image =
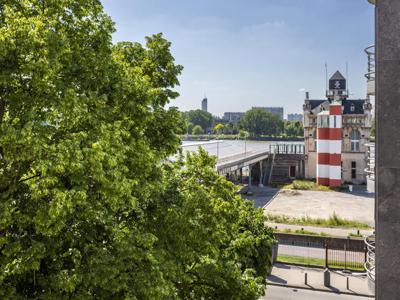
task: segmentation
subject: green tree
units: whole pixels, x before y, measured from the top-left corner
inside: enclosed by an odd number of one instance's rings
[[[223,133],[226,134],[233,134],[234,128],[234,127],[233,123],[229,122],[224,125]]]
[[[247,131],[248,131],[251,136],[268,135],[279,135],[283,130],[283,123],[277,115],[268,112],[260,108],[254,108],[247,111],[240,121],[240,126]]]
[[[248,132],[243,130],[239,130],[239,137],[242,138],[246,138],[250,135],[249,134]]]
[[[304,135],[304,131],[302,123],[298,121],[285,121],[284,124],[284,130],[285,134],[289,137],[301,137]]]
[[[122,43],[112,46],[113,22],[104,14],[99,1],[9,1],[1,2],[0,13],[0,211],[0,298],[5,299],[92,299],[160,299],[169,293],[155,248],[157,237],[148,230],[150,217],[147,211],[155,204],[152,195],[157,188],[162,172],[160,161],[175,153],[179,146],[179,114],[175,108],[165,109],[165,105],[178,94],[171,89],[178,83],[177,76],[182,68],[175,64],[169,50],[171,44],[158,35],[146,39],[146,48],[137,43]]]
[[[191,134],[193,130],[194,125],[192,124],[194,123],[188,122],[187,123],[187,131],[186,132]]]
[[[124,42],[112,45],[113,24],[97,0],[24,1],[4,0],[0,6],[0,299],[171,299],[192,297],[210,299],[256,299],[263,292],[266,270],[270,264],[271,231],[265,227],[262,212],[235,195],[233,186],[215,173],[215,161],[202,152],[171,164],[166,161],[179,150],[182,119],[176,108],[165,108],[169,101],[179,95],[173,90],[183,67],[176,65],[170,51],[170,43],[159,34],[146,38],[146,44]]]
[[[191,110],[187,112],[185,112],[185,115],[188,121],[195,125],[199,125],[200,126],[205,130],[206,130],[211,127],[212,127],[213,121],[213,116],[209,113],[205,111],[198,109],[196,110]]]
[[[242,199],[240,195],[235,194],[236,187],[214,171],[216,158],[208,156],[206,152],[200,148],[198,155],[188,154],[185,160],[166,167],[164,176],[165,186],[160,209],[161,220],[155,224],[154,230],[160,238],[159,243],[167,245],[164,268],[173,268],[168,274],[174,276],[171,280],[175,282],[176,291],[180,299],[258,299],[263,292],[268,269],[271,265],[271,246],[274,241],[271,230],[265,227],[262,209],[253,209],[253,203]],[[171,207],[177,208],[172,211]]]
[[[204,132],[203,128],[199,125],[195,125],[192,130],[192,134],[195,135],[199,135],[204,134]]]

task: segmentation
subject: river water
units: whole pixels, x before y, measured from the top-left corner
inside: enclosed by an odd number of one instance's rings
[[[211,155],[214,155],[220,158],[226,157],[246,152],[253,152],[264,151],[269,150],[269,145],[284,144],[305,144],[302,142],[292,142],[262,141],[255,141],[233,140],[222,140],[216,141],[182,141],[182,147],[184,151],[196,152],[200,146],[205,150]]]

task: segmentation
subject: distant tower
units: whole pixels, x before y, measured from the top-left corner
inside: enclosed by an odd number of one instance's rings
[[[201,103],[201,108],[202,110],[207,112],[208,103],[207,105],[207,103],[208,101],[206,97],[205,96]]]

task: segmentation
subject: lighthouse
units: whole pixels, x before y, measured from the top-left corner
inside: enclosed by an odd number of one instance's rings
[[[327,92],[328,101],[325,106],[321,106],[321,110],[317,115],[317,162],[316,166],[317,184],[333,187],[341,186],[342,181],[342,127],[342,101],[345,101],[347,97],[346,86],[346,80],[338,70],[329,80],[329,89]]]

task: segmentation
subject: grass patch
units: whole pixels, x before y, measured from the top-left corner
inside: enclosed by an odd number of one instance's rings
[[[290,228],[286,228],[282,230],[276,229],[274,229],[274,232],[280,233],[297,234],[307,235],[318,236],[329,237],[332,236],[324,232],[316,233],[318,232],[308,231],[303,229],[291,230]]]
[[[285,185],[283,187],[284,189],[303,190],[322,191],[334,191],[334,189],[332,189],[329,187],[315,184],[317,183],[312,181],[306,180],[294,180],[291,184]]]
[[[297,190],[301,190],[322,191],[347,191],[348,189],[348,185],[346,184],[341,185],[343,186],[338,187],[334,187],[332,188],[327,186],[317,185],[317,183],[313,181],[307,180],[294,180],[291,184],[287,184],[280,187],[284,189]]]
[[[352,238],[350,237],[359,238],[363,238],[363,235],[360,233],[350,233],[349,232],[348,237]]]
[[[278,255],[277,260],[278,262],[292,264],[297,264],[309,266],[316,266],[325,267],[325,259],[305,257],[301,256],[287,255]],[[348,269],[362,271],[364,270],[364,265],[365,264],[356,262],[346,263],[346,268]],[[345,263],[343,262],[338,261],[334,262],[329,262],[329,267],[333,268],[344,269],[345,267]]]
[[[334,213],[328,219],[318,218],[313,218],[306,216],[299,218],[289,217],[284,215],[280,215],[268,214],[266,216],[267,221],[277,223],[288,224],[309,226],[328,227],[353,228],[358,228],[369,229],[371,228],[368,224],[353,220],[349,220],[341,218]]]

